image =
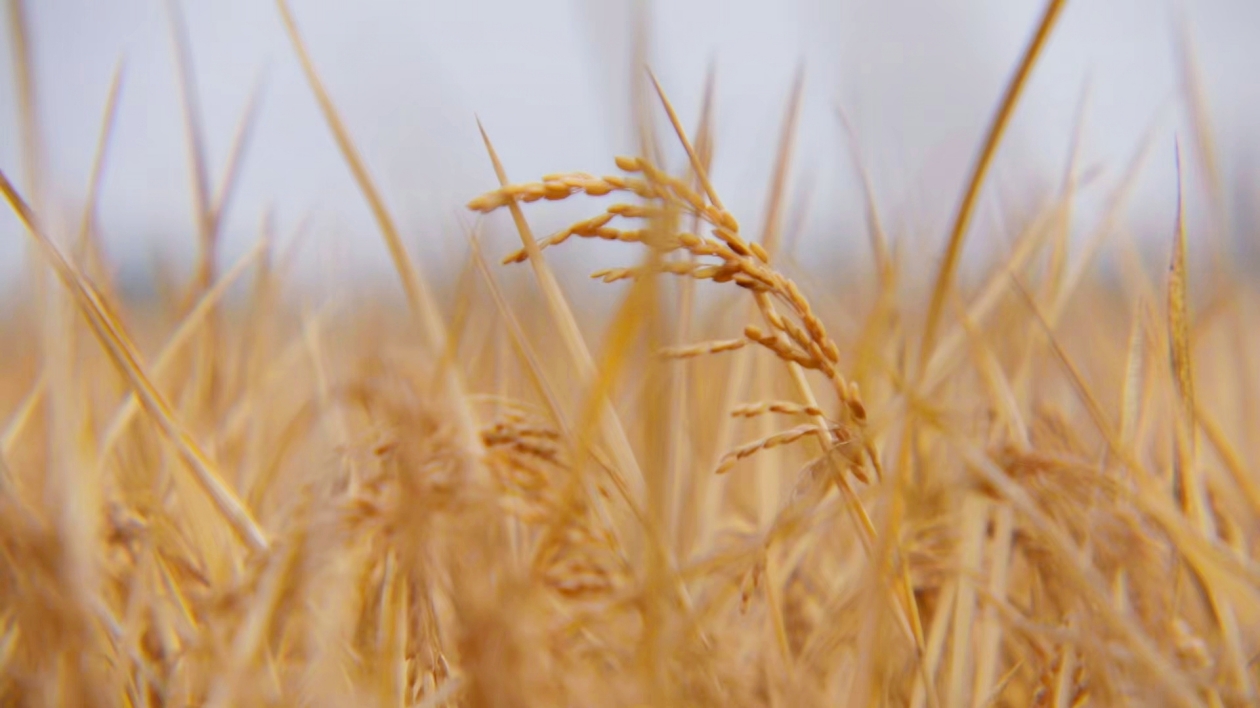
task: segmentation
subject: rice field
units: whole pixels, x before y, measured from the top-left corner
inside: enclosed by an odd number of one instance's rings
[[[786,185],[794,167],[801,82],[784,108],[764,223],[744,223],[709,180],[715,144],[709,87],[667,87],[645,72],[643,145],[604,175],[582,171],[510,177],[486,131],[486,191],[467,196],[467,258],[450,286],[427,281],[321,80],[286,2],[277,4],[320,111],[380,231],[398,278],[378,296],[312,301],[289,291],[294,251],[265,238],[233,264],[216,255],[221,195],[201,201],[197,267],[149,301],[122,294],[87,209],[71,234],[50,231],[14,165],[0,165],[0,192],[26,229],[35,278],[0,323],[0,703],[18,706],[1062,706],[1242,706],[1260,703],[1260,467],[1257,299],[1248,275],[1191,248],[1182,199],[1153,259],[1106,217],[1080,248],[1069,243],[1080,174],[1011,223],[1010,246],[973,272],[959,266],[993,156],[1064,3],[1050,0],[997,106],[938,252],[905,249],[885,228],[877,195],[866,189],[866,260],[838,275],[815,272],[785,253]],[[590,215],[553,234],[530,227],[535,202],[579,203]],[[563,248],[590,254],[592,284],[548,260]],[[581,305],[592,286],[616,294],[607,310]],[[699,123],[685,126],[674,107],[683,100],[701,105]],[[1122,213],[1133,173],[1110,196],[1108,214]],[[1181,160],[1207,141],[1179,144]]]

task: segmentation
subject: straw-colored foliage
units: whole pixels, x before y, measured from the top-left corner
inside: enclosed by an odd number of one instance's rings
[[[654,106],[669,131],[605,176],[573,172],[513,183],[485,138],[498,186],[471,200],[470,262],[454,291],[439,299],[420,275],[282,1],[281,13],[328,124],[376,218],[406,294],[406,311],[371,299],[303,309],[286,296],[287,259],[266,242],[225,271],[214,268],[221,211],[233,188],[235,168],[212,190],[189,102],[201,254],[186,296],[136,305],[117,295],[88,209],[78,241],[47,232],[34,194],[20,192],[9,168],[0,185],[50,275],[2,325],[0,492],[0,704],[114,706],[935,706],[1254,705],[1260,698],[1260,470],[1256,466],[1256,301],[1240,278],[1195,278],[1184,211],[1160,238],[1173,254],[1155,270],[1121,247],[1119,284],[1095,276],[1094,254],[1114,220],[1074,259],[1068,256],[1077,173],[1011,236],[1011,248],[976,279],[956,269],[991,156],[1061,4],[1052,2],[990,129],[941,260],[911,259],[884,234],[874,194],[865,194],[874,264],[828,280],[796,266],[780,247],[800,85],[788,107],[764,225],[749,231],[736,216],[758,205],[724,204],[707,176],[713,150],[708,103],[691,135],[653,76]],[[545,258],[562,243],[610,266],[594,275],[625,290],[621,304],[602,315],[571,305],[583,284],[556,275]],[[525,205],[542,199],[588,203],[594,215],[535,241]],[[606,264],[598,239],[637,244],[632,263]],[[508,226],[522,248],[489,255],[487,233]],[[905,273],[936,269],[934,288],[906,288]],[[532,282],[503,279],[509,269],[532,269]]]

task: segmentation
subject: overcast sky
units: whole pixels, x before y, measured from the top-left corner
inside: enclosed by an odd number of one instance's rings
[[[841,106],[852,119],[885,216],[897,234],[940,242],[983,129],[1042,9],[1040,0],[670,0],[652,6],[650,61],[688,124],[694,125],[709,62],[717,68],[717,187],[749,230],[758,223],[781,118],[795,67],[806,66],[806,99],[792,193],[799,207],[809,187],[806,250],[865,253],[859,225],[861,200],[835,112]],[[634,149],[628,116],[632,18],[629,1],[507,1],[291,0],[314,60],[424,268],[435,272],[454,263],[465,246],[455,216],[470,197],[496,184],[473,121],[480,115],[514,180],[565,170],[611,171],[613,155]],[[1164,112],[1133,215],[1147,238],[1166,238],[1173,211],[1172,136],[1188,140],[1175,43],[1182,16],[1200,69],[1229,189],[1256,189],[1247,181],[1260,123],[1260,4],[1252,0],[1075,0],[1068,7],[1021,106],[993,177],[995,194],[1014,207],[1058,183],[1068,151],[1074,114],[1089,86],[1083,158],[1102,169],[1099,196],[1121,171],[1143,133]],[[50,185],[49,216],[72,222],[83,196],[111,75],[118,60],[125,60],[122,102],[101,200],[100,221],[113,258],[142,268],[155,250],[190,254],[193,239],[188,162],[166,0],[27,0]],[[268,206],[282,235],[312,209],[314,268],[368,273],[386,263],[383,247],[318,112],[283,31],[275,4],[264,0],[183,2],[212,177],[220,177],[235,126],[256,86],[261,86],[261,112],[226,226],[226,258],[248,247]],[[23,177],[10,33],[5,13],[0,69],[0,166],[16,180]],[[0,215],[0,283],[9,284],[20,269],[25,237],[8,211]],[[538,210],[541,228],[560,214]]]

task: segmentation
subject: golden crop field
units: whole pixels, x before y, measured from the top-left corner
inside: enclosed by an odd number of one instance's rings
[[[0,190],[25,227],[37,275],[0,324],[0,704],[20,706],[1091,706],[1245,706],[1260,702],[1260,442],[1258,302],[1246,275],[1191,248],[1181,197],[1154,261],[1107,219],[1076,248],[1069,239],[1079,174],[1010,223],[1009,246],[973,271],[959,267],[994,153],[1064,3],[1050,1],[999,103],[959,198],[947,237],[932,254],[900,247],[868,186],[864,261],[825,278],[782,252],[800,85],[784,109],[765,223],[741,223],[707,176],[716,145],[706,87],[666,87],[646,76],[641,151],[616,158],[616,172],[514,176],[485,132],[487,189],[468,196],[468,255],[451,287],[431,285],[416,262],[282,1],[286,29],[326,123],[378,226],[393,264],[402,301],[369,297],[310,306],[286,294],[292,254],[265,240],[231,265],[216,257],[217,200],[201,202],[199,256],[192,276],[144,302],[122,296],[87,209],[76,232],[52,234],[21,184],[20,165],[0,165]],[[547,258],[565,248],[603,254],[602,240],[630,244],[628,261],[594,273],[618,298],[606,311],[575,305],[576,282]],[[535,201],[580,203],[590,216],[555,234],[532,230]],[[683,125],[674,107],[683,100],[703,106],[697,125]],[[1127,199],[1127,180],[1106,207],[1119,215]],[[1211,139],[1181,141],[1182,159]]]

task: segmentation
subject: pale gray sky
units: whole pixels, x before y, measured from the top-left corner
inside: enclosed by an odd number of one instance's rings
[[[1041,0],[780,0],[657,0],[652,9],[652,64],[686,120],[694,124],[708,63],[718,68],[716,182],[727,203],[750,229],[758,224],[780,119],[795,66],[805,62],[807,85],[795,183],[813,185],[806,249],[865,253],[864,235],[854,229],[861,203],[833,108],[842,105],[854,121],[885,217],[896,231],[938,242],[988,118],[1041,10]],[[467,199],[495,184],[473,121],[483,119],[512,177],[521,181],[559,170],[610,171],[612,154],[633,149],[628,110],[631,32],[629,2],[560,0],[439,2],[292,0],[293,9],[320,71],[425,268],[435,272],[454,263],[464,244],[453,216]],[[1172,218],[1172,142],[1176,130],[1187,140],[1175,55],[1176,17],[1187,17],[1231,189],[1254,163],[1260,102],[1260,4],[1251,0],[1077,0],[1069,5],[1021,106],[993,177],[1000,194],[1014,203],[1059,181],[1086,75],[1091,88],[1083,157],[1113,180],[1162,106],[1168,108],[1135,211],[1152,237],[1163,238]],[[165,0],[28,0],[43,129],[47,144],[53,215],[73,215],[82,199],[111,72],[121,56],[126,62],[120,114],[101,201],[101,221],[111,253],[120,262],[144,265],[154,248],[187,254],[193,242],[189,173]],[[304,82],[272,2],[261,0],[184,2],[212,176],[220,175],[232,134],[256,82],[263,81],[262,110],[226,227],[228,257],[249,246],[265,208],[273,205],[282,234],[309,209],[315,208],[314,269],[335,262],[335,272],[373,272],[386,264],[385,252]],[[0,167],[17,179],[22,173],[9,29],[4,23],[0,78]],[[0,284],[8,285],[21,268],[24,236],[7,210],[0,217]],[[541,231],[563,208],[537,209]]]

